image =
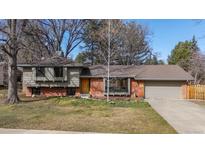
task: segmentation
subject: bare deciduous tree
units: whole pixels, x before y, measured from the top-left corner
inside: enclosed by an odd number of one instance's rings
[[[131,22],[126,24],[125,25],[122,31],[121,29],[122,43],[123,43],[119,50],[120,52],[118,58],[119,64],[126,65],[136,64],[137,65],[145,63],[145,60],[149,57],[151,53],[151,49],[149,45],[148,38],[149,32],[147,28],[134,22]]]
[[[20,49],[24,46],[22,38],[23,38],[24,32],[27,22],[27,20],[23,20],[12,19],[8,20],[1,20],[0,23],[0,37],[1,49],[7,54],[8,60],[8,94],[6,102],[9,103],[16,103],[20,100],[19,99],[17,92],[17,74],[16,76],[17,70],[17,54]]]
[[[196,51],[192,53],[190,61],[190,71],[194,78],[194,84],[198,84],[202,82],[204,82],[205,78],[205,56],[201,53],[198,51]]]
[[[99,63],[103,64],[107,64],[108,50],[108,20],[102,20],[104,19],[100,20],[88,20],[85,27],[84,31],[83,40],[84,45],[83,47],[84,49],[89,51],[90,52],[85,52],[84,56],[89,56],[87,57],[91,62],[91,64],[95,64]],[[111,56],[110,54],[111,61],[114,61],[115,58],[114,58],[117,52],[119,38],[120,26],[122,26],[122,22],[119,20],[111,20],[111,25],[110,23],[111,28],[110,35],[110,50]]]
[[[133,22],[126,23],[122,20],[111,20],[110,44],[110,48],[111,54],[110,56],[111,64],[119,64],[123,65],[140,64],[144,63],[144,62],[151,51],[147,37],[149,35],[148,30],[144,27]],[[107,32],[108,24],[107,20],[88,20],[83,37],[84,49],[86,50],[85,54],[81,54],[81,59],[86,60],[87,55],[87,59],[91,61],[91,64],[107,64],[107,50],[108,46],[107,37]]]
[[[63,52],[65,57],[69,57],[67,56],[82,42],[82,38],[83,28],[85,21],[83,20],[78,20],[56,19],[51,19],[45,20],[31,20],[29,28],[30,30],[28,34],[32,37],[33,37],[33,41],[39,44],[40,48],[47,51],[50,55],[55,54],[60,51],[61,52]]]

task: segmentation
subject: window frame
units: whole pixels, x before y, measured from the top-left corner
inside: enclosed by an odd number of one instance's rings
[[[76,87],[68,87],[67,90],[67,96],[75,96],[76,92]]]
[[[54,77],[57,78],[63,78],[64,76],[64,71],[63,67],[54,67],[53,69]],[[58,73],[58,77],[56,74],[56,70],[54,69],[58,69],[62,71],[57,72],[60,73],[60,76]],[[61,73],[62,73],[63,74],[61,74]]]
[[[39,78],[45,77],[45,67],[36,67],[36,77]],[[39,68],[44,70],[41,72],[41,70],[39,74],[38,75],[39,69],[38,71]],[[42,75],[39,75],[40,74]]]
[[[32,89],[32,95],[39,96],[41,95],[41,88],[39,87],[35,88],[34,86]]]
[[[112,81],[112,79],[116,80],[117,83],[117,80],[127,80],[127,90],[125,91],[111,91],[111,88],[109,91],[109,95],[130,95],[130,78],[120,78],[122,77],[112,78],[111,76],[110,81]],[[105,81],[103,81],[104,83],[104,95],[107,95],[107,78],[102,79]]]

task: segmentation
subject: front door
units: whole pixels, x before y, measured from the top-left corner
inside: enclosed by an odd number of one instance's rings
[[[89,79],[81,79],[81,93],[84,94],[89,94]]]

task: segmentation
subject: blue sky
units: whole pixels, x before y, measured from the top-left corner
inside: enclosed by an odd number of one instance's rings
[[[205,22],[203,21],[199,23],[198,21],[194,20],[179,20],[181,19],[175,20],[166,20],[162,19],[156,20],[151,19],[153,20],[136,20],[136,22],[140,23],[147,26],[153,34],[150,38],[151,40],[151,48],[152,46],[154,52],[158,52],[160,56],[159,57],[164,60],[167,60],[167,56],[169,55],[171,51],[178,42],[192,39],[193,35],[195,35],[198,42],[199,48],[203,51],[201,52],[205,53]]]
[[[200,23],[195,20],[184,20],[178,19],[174,20],[166,19],[137,19],[135,20],[131,20],[137,22],[143,25],[147,26],[152,34],[150,37],[151,42],[150,43],[151,48],[152,47],[153,51],[159,53],[159,59],[163,59],[165,61],[167,60],[167,56],[169,55],[171,51],[178,42],[192,39],[193,35],[195,35],[198,42],[199,47],[204,54],[205,52],[205,21],[200,22]],[[80,50],[81,49],[77,48],[70,55],[74,58]]]

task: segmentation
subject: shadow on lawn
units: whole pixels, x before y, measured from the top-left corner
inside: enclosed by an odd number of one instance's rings
[[[25,98],[20,98],[20,102],[25,103],[34,102],[41,101],[48,100],[52,98],[55,98],[53,97],[36,97],[32,98],[29,97]]]
[[[51,99],[51,97],[45,97],[41,98],[43,97],[31,98],[21,98],[20,96],[20,101],[18,102],[23,103],[28,103],[41,101],[45,101]],[[6,98],[1,98],[0,100],[0,104],[4,104],[4,103],[6,100]]]

